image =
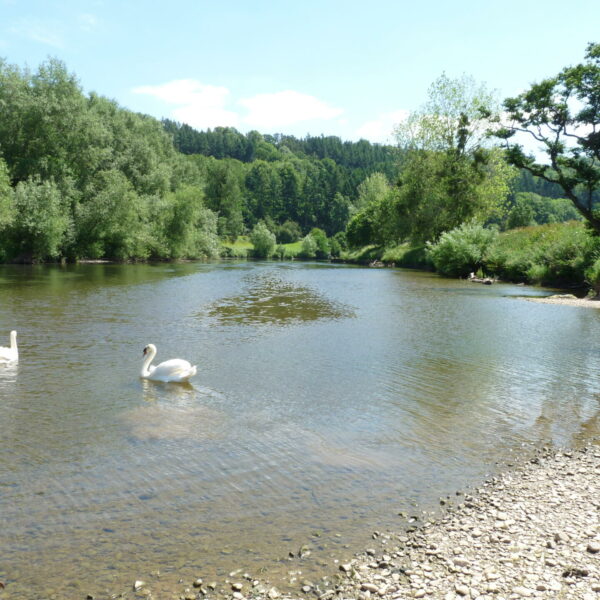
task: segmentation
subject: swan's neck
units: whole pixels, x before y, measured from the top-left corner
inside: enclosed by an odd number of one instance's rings
[[[149,376],[150,372],[150,365],[154,358],[156,354],[156,348],[149,348],[141,370],[141,377],[145,377]]]
[[[10,346],[11,350],[17,351],[17,335],[16,331],[11,331],[10,336]]]

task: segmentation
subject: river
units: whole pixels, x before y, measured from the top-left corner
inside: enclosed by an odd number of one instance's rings
[[[600,311],[527,302],[524,297],[549,294],[549,290],[504,284],[488,286],[440,278],[432,273],[313,263],[219,262],[143,265],[0,266],[0,345],[8,345],[9,330],[18,330],[19,366],[0,366],[0,580],[6,584],[2,599],[78,599],[130,590],[134,579],[150,580],[154,591],[172,592],[198,577],[219,582],[238,569],[257,577],[266,572],[280,588],[292,579],[313,581],[368,544],[372,531],[403,527],[408,516],[439,506],[439,498],[478,483],[502,463],[538,444],[568,445],[600,432]],[[159,384],[139,379],[143,347],[152,341],[158,347],[157,361],[180,356],[199,366],[192,384]]]

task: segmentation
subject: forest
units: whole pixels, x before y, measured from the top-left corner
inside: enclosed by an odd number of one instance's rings
[[[559,168],[544,169],[510,145],[510,133],[493,125],[501,106],[491,92],[468,76],[452,80],[444,74],[430,86],[427,103],[396,128],[397,145],[345,141],[333,136],[296,138],[285,134],[265,135],[253,130],[245,134],[227,126],[200,132],[185,124],[135,113],[96,93],[85,94],[76,76],[59,60],[49,59],[33,71],[0,60],[0,262],[71,261],[101,259],[121,261],[219,257],[227,244],[249,235],[257,256],[273,256],[276,244],[303,243],[304,256],[325,257],[370,244],[389,249],[400,244],[423,245],[437,243],[445,233],[470,223],[497,231],[592,218],[575,200],[585,181],[566,189]],[[597,203],[598,183],[587,181],[590,203]],[[586,64],[594,66],[598,60],[589,51]],[[586,164],[596,169],[593,156]]]

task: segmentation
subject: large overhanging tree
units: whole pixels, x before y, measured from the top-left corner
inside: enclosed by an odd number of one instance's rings
[[[592,43],[587,46],[584,63],[565,68],[557,75],[532,85],[530,89],[516,97],[504,100],[506,124],[495,134],[505,140],[509,159],[511,163],[547,181],[558,184],[595,231],[600,234],[600,211],[594,204],[600,185],[600,44]],[[516,140],[528,135],[543,153],[537,158],[525,152],[522,144]]]

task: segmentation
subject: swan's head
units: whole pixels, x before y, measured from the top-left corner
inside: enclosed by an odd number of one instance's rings
[[[149,344],[143,348],[143,354],[144,356],[148,354],[153,352],[156,353],[156,348],[154,344]]]

